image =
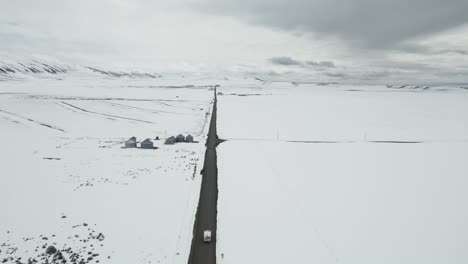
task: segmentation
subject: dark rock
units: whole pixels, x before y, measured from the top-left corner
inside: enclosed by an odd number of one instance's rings
[[[54,254],[58,251],[57,250],[54,246],[50,246],[46,249],[46,253],[49,254]]]
[[[97,237],[97,238],[99,241],[103,241],[104,239],[104,235],[101,233],[99,233]]]
[[[54,256],[54,258],[58,259],[60,259],[58,260],[63,259],[63,254],[59,251],[58,250]]]

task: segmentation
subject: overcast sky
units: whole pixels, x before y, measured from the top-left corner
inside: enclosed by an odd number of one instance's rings
[[[468,0],[345,0],[158,0],[13,0],[0,0],[0,56],[23,60],[33,56],[45,56],[75,63],[138,66],[163,71],[198,71],[256,75],[277,80],[398,83],[468,83]]]

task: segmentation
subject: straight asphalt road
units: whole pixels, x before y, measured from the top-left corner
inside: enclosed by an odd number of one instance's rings
[[[217,171],[217,158],[216,147],[220,142],[217,135],[216,124],[217,106],[216,89],[215,87],[214,96],[214,100],[213,111],[211,117],[210,124],[206,146],[204,165],[202,172],[202,179],[200,195],[194,226],[193,236],[190,254],[189,257],[188,264],[216,264],[216,241],[217,219],[217,202],[218,196]],[[203,241],[203,236],[204,230],[211,230],[211,242],[208,243]]]

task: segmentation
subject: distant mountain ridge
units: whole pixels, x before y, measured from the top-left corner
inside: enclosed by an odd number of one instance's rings
[[[149,72],[132,70],[127,71],[125,70],[113,70],[95,66],[72,65],[59,62],[53,62],[38,60],[32,60],[28,62],[13,62],[6,60],[0,60],[0,81],[19,80],[30,77],[49,78],[62,78],[67,76],[67,74],[74,73],[78,73],[88,75],[99,75],[103,77],[114,78],[136,78],[140,79],[147,78],[153,79],[162,77],[162,75],[153,72]]]

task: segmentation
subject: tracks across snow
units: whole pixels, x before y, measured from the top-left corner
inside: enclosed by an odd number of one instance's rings
[[[133,106],[128,105],[114,102],[104,101],[102,102],[106,103],[112,105],[112,106],[119,107],[127,109],[135,109],[144,111],[157,114],[165,113],[169,114],[184,115],[196,115],[198,114],[188,113],[181,113],[168,111],[152,109]]]
[[[196,106],[175,105],[171,103],[184,103],[191,102],[190,100],[180,99],[156,99],[134,98],[112,97],[93,97],[71,96],[63,96],[41,95],[37,94],[15,93],[8,93],[9,96],[13,94],[18,95],[22,95],[21,97],[25,99],[41,99],[61,101],[99,101],[117,105],[120,105],[115,102],[151,102],[159,104],[168,107],[182,109],[186,109],[195,110]],[[184,115],[184,113],[180,113],[176,112],[166,111],[151,109],[146,110],[153,110],[157,112],[165,113],[178,114]],[[119,104],[121,105],[131,107],[136,109],[140,109],[139,108],[123,104]],[[145,108],[141,108],[140,110],[145,110]]]
[[[14,113],[4,110],[0,109],[0,112],[13,116],[14,116],[21,119],[26,120],[30,122],[32,122],[44,127],[48,127],[47,128],[63,132],[65,132],[66,131],[62,129],[53,125],[52,125],[39,121],[26,117],[22,116],[18,114]]]
[[[61,101],[60,104],[67,107],[71,107],[71,108],[85,113],[97,115],[106,117],[110,119],[114,118],[119,119],[127,120],[132,121],[144,123],[154,124],[154,122],[143,120],[126,117],[114,115],[103,113],[87,110],[74,105],[63,101]]]
[[[18,121],[10,118],[6,116],[0,116],[1,118],[7,121],[17,124],[23,124]]]
[[[83,101],[125,101],[148,102],[188,102],[188,100],[179,99],[175,100],[171,99],[154,99],[138,98],[116,97],[95,97],[73,96],[54,96],[50,95],[32,94],[24,94],[23,98],[28,99],[46,99],[63,100],[70,101],[74,100]]]

